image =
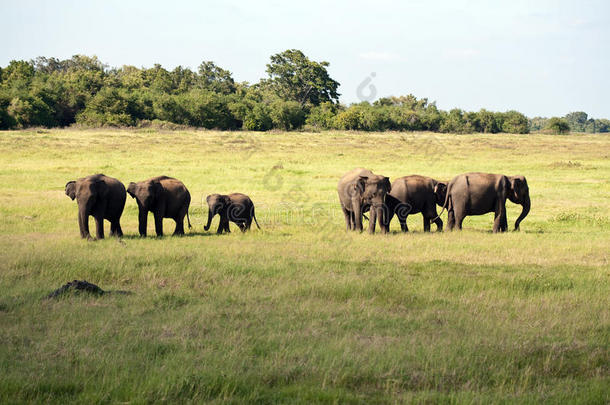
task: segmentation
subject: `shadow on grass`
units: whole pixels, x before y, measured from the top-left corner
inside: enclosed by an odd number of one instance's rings
[[[147,240],[162,240],[170,238],[185,238],[200,237],[204,237],[217,236],[216,233],[196,232],[190,232],[183,235],[177,235],[167,234],[162,236],[150,235],[145,236],[147,237],[142,237],[138,234],[125,234],[118,240],[136,240],[140,239]]]

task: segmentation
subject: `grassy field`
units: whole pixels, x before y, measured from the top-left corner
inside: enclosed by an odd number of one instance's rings
[[[610,136],[479,135],[327,133],[163,132],[148,130],[54,130],[0,133],[0,403],[40,402],[121,403],[175,402],[254,403],[392,403],[396,402],[457,403],[608,403],[610,396],[610,265]],[[341,174],[359,165],[390,177],[421,173],[444,181],[461,172],[480,171],[526,175],[531,190],[532,208],[519,233],[491,234],[492,214],[466,219],[463,232],[423,234],[421,215],[409,217],[410,234],[401,234],[395,221],[390,235],[346,234],[335,187]],[[90,242],[79,239],[76,204],[63,194],[65,182],[100,171],[127,183],[163,174],[182,179],[192,193],[191,232],[183,238],[137,238],[137,204],[129,196],[122,221],[125,238]],[[208,193],[239,191],[252,196],[262,230],[221,235],[203,231],[207,210],[202,203]],[[71,279],[85,279],[109,290],[130,290],[133,294],[43,300],[44,296]],[[507,203],[510,228],[522,207]],[[173,224],[167,219],[166,232],[173,232]]]

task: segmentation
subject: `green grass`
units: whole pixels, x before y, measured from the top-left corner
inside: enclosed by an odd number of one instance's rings
[[[266,133],[49,130],[0,133],[0,402],[91,403],[201,402],[226,403],[383,403],[406,402],[445,403],[607,403],[610,397],[609,353],[610,137],[598,135],[478,135],[327,133]],[[532,209],[518,233],[492,234],[492,215],[467,218],[464,232],[423,234],[420,215],[409,217],[410,234],[401,234],[395,221],[390,235],[346,234],[335,188],[341,174],[359,165],[393,178],[410,174],[426,174],[443,181],[468,170],[526,175],[531,190]],[[191,233],[182,238],[137,238],[137,206],[129,196],[122,221],[125,238],[88,242],[79,239],[76,204],[63,194],[66,181],[98,172],[121,179],[125,184],[163,174],[182,179],[192,193]],[[221,236],[202,231],[208,210],[201,204],[208,193],[240,191],[252,196],[262,230]],[[96,297],[76,296],[50,301],[41,298],[71,279],[85,279],[109,290],[131,290],[134,294]],[[511,226],[521,207],[507,203]],[[173,232],[173,223],[165,221],[166,232]]]

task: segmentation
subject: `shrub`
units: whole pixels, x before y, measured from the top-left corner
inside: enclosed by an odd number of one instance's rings
[[[570,130],[570,125],[565,119],[556,117],[553,117],[548,120],[547,127],[547,129],[556,134],[565,134],[569,132]]]
[[[301,128],[304,125],[306,117],[306,113],[299,103],[294,101],[284,101],[279,99],[271,103],[269,114],[272,120],[274,127],[285,130],[292,130]]]

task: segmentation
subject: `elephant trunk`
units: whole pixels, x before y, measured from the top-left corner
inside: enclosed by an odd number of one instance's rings
[[[521,222],[528,214],[530,210],[530,206],[531,204],[529,195],[526,195],[526,196],[522,204],[523,209],[521,213],[515,222],[515,230],[519,230],[519,227]]]
[[[213,211],[214,210],[210,208],[208,212],[208,219],[207,223],[204,227],[204,230],[207,231],[208,231],[211,225],[212,219],[214,215]]]
[[[88,221],[87,209],[86,204],[80,204],[79,206],[78,215],[79,227],[80,233],[82,238],[89,238],[90,236],[89,230]]]
[[[381,232],[382,233],[387,233],[387,207],[384,205],[380,205],[382,206],[377,207],[377,212],[378,210],[377,216]]]

